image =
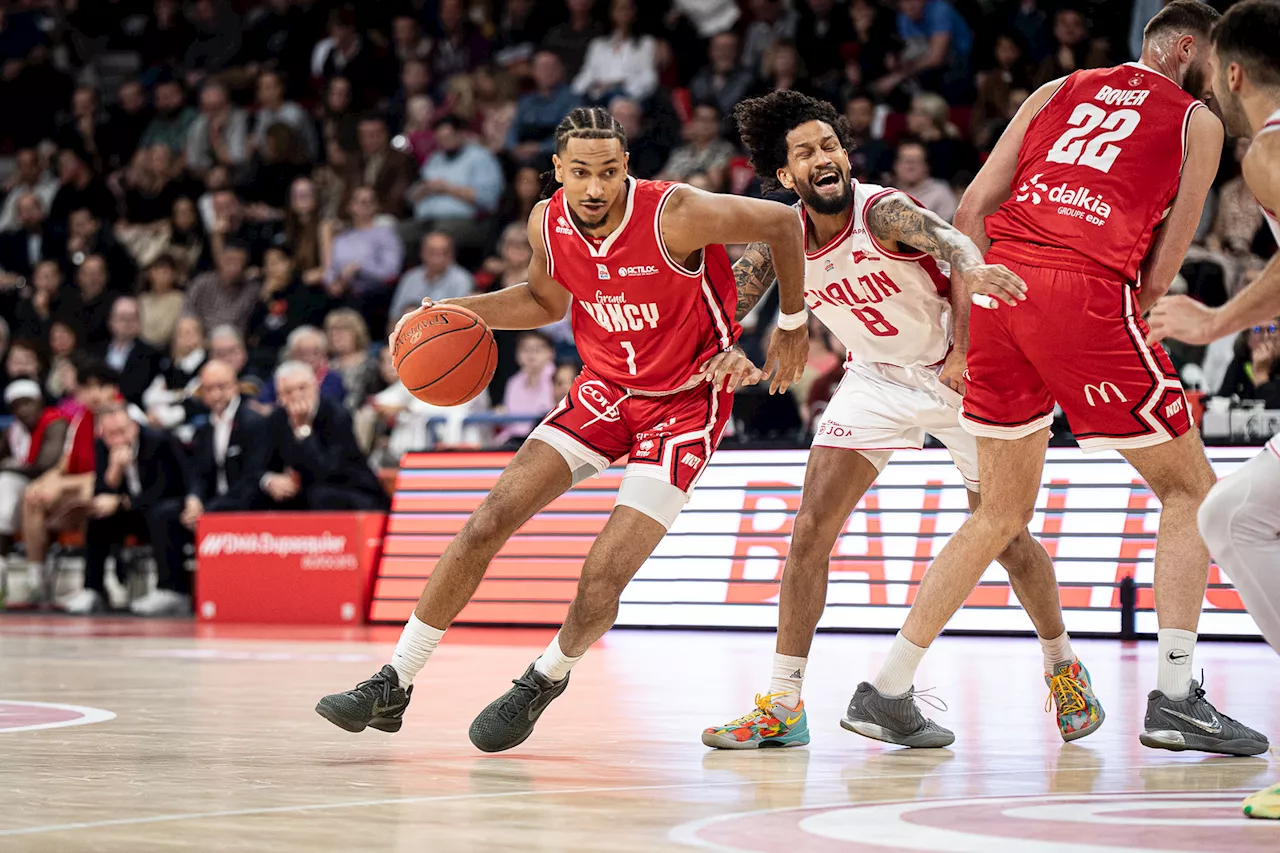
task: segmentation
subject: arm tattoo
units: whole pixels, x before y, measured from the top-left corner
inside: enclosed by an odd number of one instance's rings
[[[937,260],[945,262],[963,272],[984,262],[982,255],[971,239],[934,213],[917,205],[902,193],[893,193],[875,203],[869,212],[867,225],[874,237],[882,243],[892,241],[923,251]]]
[[[737,306],[735,319],[740,322],[756,305],[774,284],[776,277],[770,247],[766,242],[749,243],[741,258],[732,266],[737,286]]]

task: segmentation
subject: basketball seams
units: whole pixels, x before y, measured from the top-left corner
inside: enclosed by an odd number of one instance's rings
[[[413,387],[405,386],[412,392],[421,391],[435,384],[448,376],[460,366],[466,363],[477,348],[486,338],[491,338],[491,334],[485,334],[486,330],[481,327],[481,333],[466,354],[460,357],[454,365],[448,370],[438,376],[430,382],[419,386]],[[445,332],[433,336],[430,340],[437,340],[453,333],[471,330],[480,324],[474,324],[471,326]],[[415,349],[427,341],[423,341],[415,345]],[[409,355],[414,350],[410,350],[405,357]]]
[[[497,364],[496,342],[491,335],[488,335],[489,349],[485,367],[476,383],[465,395],[448,405],[459,405],[474,398],[479,393],[479,389],[486,385],[492,380]]]
[[[465,314],[461,312],[449,311],[450,314],[457,314],[471,320],[471,325],[463,327],[450,328],[429,337],[425,337],[417,342],[394,362],[397,371],[405,359],[416,349],[426,343],[449,334],[473,328],[480,324],[478,317],[469,313]],[[433,310],[444,310],[448,306],[433,306]],[[393,358],[397,355],[393,351]],[[397,338],[397,345],[400,339]]]

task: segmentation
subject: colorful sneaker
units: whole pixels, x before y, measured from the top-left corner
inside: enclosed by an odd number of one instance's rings
[[[1046,700],[1045,711],[1049,713],[1051,705],[1056,706],[1057,724],[1063,740],[1069,742],[1089,735],[1101,726],[1105,718],[1105,713],[1092,689],[1090,676],[1086,668],[1077,659],[1072,662],[1058,665],[1052,675],[1046,674],[1044,678],[1050,692]]]
[[[772,700],[787,694],[760,694],[755,697],[756,707],[752,712],[727,724],[706,729],[702,735],[702,741],[706,746],[719,749],[749,749],[800,746],[807,745],[810,740],[803,700],[794,711]]]
[[[1242,810],[1247,817],[1280,820],[1280,782],[1254,794],[1244,800]]]

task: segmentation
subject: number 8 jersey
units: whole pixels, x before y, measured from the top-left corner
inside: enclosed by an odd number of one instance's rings
[[[795,205],[806,235],[805,304],[846,347],[850,363],[932,366],[946,359],[951,343],[950,279],[927,254],[899,245],[899,251],[888,251],[869,231],[865,220],[873,204],[898,190],[854,181],[852,210],[846,227],[824,246],[810,251],[811,226],[800,202]]]
[[[1067,250],[1127,281],[1136,282],[1142,262],[1177,193],[1187,150],[1187,135],[1192,113],[1205,105],[1164,75],[1137,62],[1109,68],[1079,71],[1069,75],[1029,123],[1021,149],[1010,198],[986,221],[986,232],[993,241],[1010,241]]]

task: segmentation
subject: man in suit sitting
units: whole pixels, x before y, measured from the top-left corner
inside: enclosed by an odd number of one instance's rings
[[[187,489],[185,455],[172,434],[138,426],[122,405],[110,405],[97,418],[101,438],[97,441],[95,487],[86,534],[85,588],[97,594],[99,607],[106,601],[104,578],[106,557],[130,535],[152,546],[158,569],[157,589],[132,604],[130,609],[137,615],[184,615],[190,612],[191,581],[183,563],[183,547],[192,541],[191,533],[179,522]]]
[[[114,301],[110,308],[108,327],[111,338],[99,354],[120,376],[120,391],[125,400],[132,404],[141,406],[143,395],[159,372],[160,353],[144,341],[140,341],[141,324],[139,302],[134,296],[121,296]]]
[[[208,422],[199,427],[194,436],[190,484],[182,517],[183,525],[193,530],[202,512],[229,512],[250,510],[258,496],[259,483],[265,467],[267,448],[267,421],[243,402],[234,368],[225,362],[214,360],[205,364],[200,373],[200,395],[210,413]]]
[[[17,204],[18,220],[16,229],[0,232],[0,268],[3,272],[0,281],[11,286],[16,284],[18,279],[30,279],[37,264],[53,255],[54,247],[49,244],[46,222],[45,207],[37,195],[29,193],[19,197]]]
[[[385,510],[389,508],[389,499],[357,445],[350,417],[340,402],[321,398],[315,373],[308,364],[298,361],[287,361],[275,371],[275,385],[280,406],[268,418],[268,463],[260,484],[266,500],[263,508],[281,510]]]

